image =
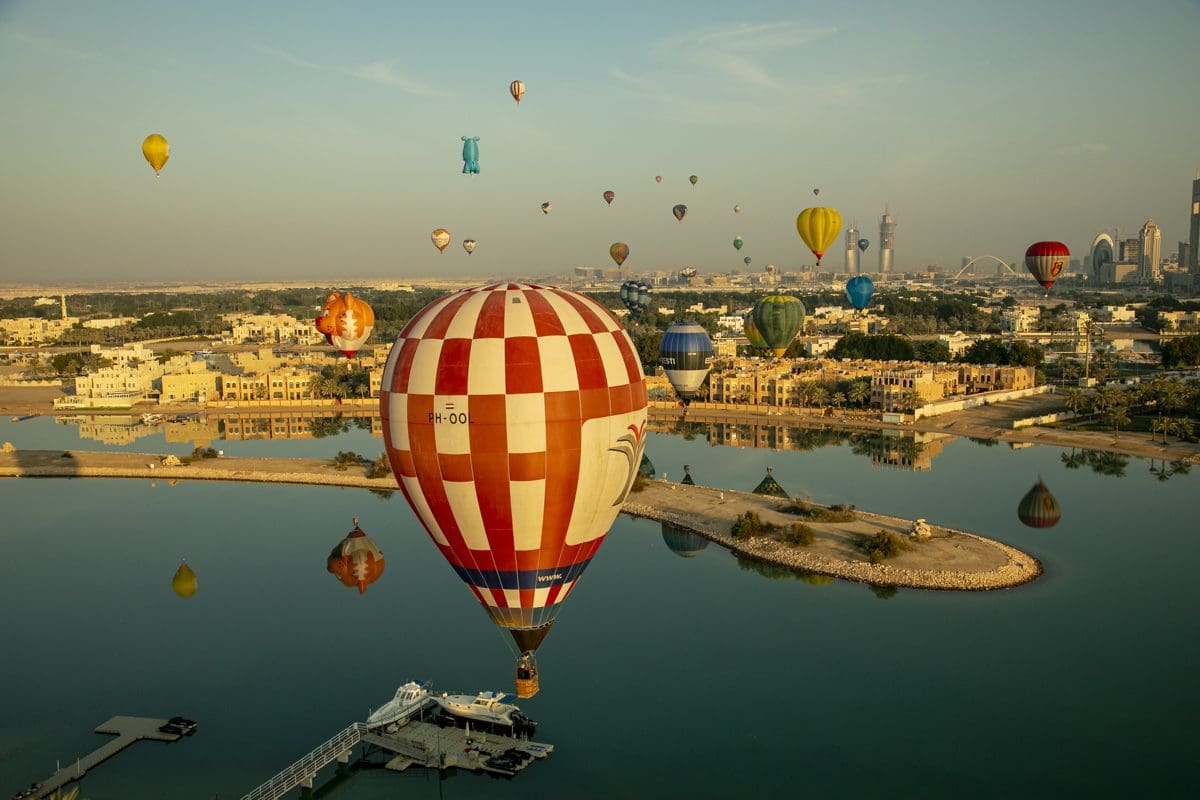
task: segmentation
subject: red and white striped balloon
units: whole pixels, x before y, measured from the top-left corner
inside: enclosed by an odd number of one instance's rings
[[[1027,250],[1025,256],[1025,265],[1030,272],[1041,285],[1049,290],[1061,274],[1069,262],[1070,252],[1066,245],[1057,241],[1042,241],[1032,244]]]

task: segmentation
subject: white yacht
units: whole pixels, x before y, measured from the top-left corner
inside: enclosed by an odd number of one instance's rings
[[[366,722],[368,726],[373,727],[384,726],[410,717],[422,708],[429,699],[428,683],[420,683],[413,681],[409,681],[398,688],[392,700],[370,714]]]
[[[516,698],[512,695],[497,692],[485,691],[475,696],[465,695],[450,695],[443,693],[435,697],[436,701],[446,713],[456,717],[475,722],[482,722],[516,729],[532,726],[532,722],[522,714],[519,708],[509,702]]]

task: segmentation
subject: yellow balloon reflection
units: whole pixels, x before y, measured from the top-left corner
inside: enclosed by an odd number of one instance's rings
[[[196,575],[184,560],[177,570],[171,582],[172,588],[175,594],[182,598],[189,598],[194,595],[198,587],[198,583]]]
[[[146,137],[142,146],[143,155],[155,172],[157,176],[165,165],[169,158],[169,143],[162,135],[155,133]]]

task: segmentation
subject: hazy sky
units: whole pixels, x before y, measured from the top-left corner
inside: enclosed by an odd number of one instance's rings
[[[628,242],[634,271],[693,265],[706,272],[740,267],[743,256],[789,269],[813,262],[794,230],[795,215],[813,202],[813,186],[873,243],[866,262],[874,264],[879,216],[887,202],[897,222],[897,268],[957,264],[964,254],[1018,258],[1032,240],[1062,239],[1081,257],[1099,229],[1131,234],[1150,216],[1162,227],[1164,256],[1186,237],[1191,180],[1200,164],[1200,8],[1197,2],[698,2],[515,3],[17,2],[0,0],[0,281],[311,279],[332,283],[351,278],[448,274],[537,274],[608,263],[611,242]],[[157,181],[139,149],[150,131],[169,138],[172,158]],[[462,175],[462,135],[479,135],[481,175]],[[451,230],[455,242],[440,256],[428,236],[438,226]],[[528,85],[519,108],[507,92],[516,77]],[[681,201],[691,209],[682,225],[670,213]],[[480,243],[470,258],[459,245],[465,237]],[[729,243],[739,233],[747,243],[739,254]],[[608,188],[618,195],[610,208],[600,196]],[[841,267],[838,246],[826,261]]]

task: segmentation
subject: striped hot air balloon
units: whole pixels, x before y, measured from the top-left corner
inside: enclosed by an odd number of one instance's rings
[[[769,295],[758,302],[752,312],[754,323],[766,344],[778,357],[782,357],[803,326],[805,309],[801,301],[790,295]]]
[[[1049,528],[1054,526],[1061,520],[1061,509],[1057,501],[1039,477],[1038,483],[1033,486],[1023,497],[1018,507],[1018,516],[1022,523],[1029,527],[1036,528]]]
[[[821,259],[828,248],[836,239],[843,223],[840,214],[835,208],[819,207],[805,208],[798,216],[796,223],[798,234],[817,258],[817,265],[821,265]]]
[[[1070,252],[1066,245],[1061,242],[1053,241],[1043,241],[1032,244],[1027,250],[1025,256],[1025,266],[1038,282],[1042,286],[1049,290],[1061,274],[1069,262]]]
[[[630,337],[611,313],[584,295],[552,287],[503,282],[461,291],[428,304],[404,327],[391,350],[382,379],[381,410],[386,451],[399,486],[432,540],[496,625],[509,630],[523,656],[518,665],[518,694],[536,692],[538,685],[527,683],[533,653],[548,633],[562,605],[602,543],[635,478],[643,454],[647,398],[641,366]]]
[[[525,84],[519,80],[513,80],[510,85],[510,93],[519,106],[519,104],[525,92]]]
[[[697,395],[709,372],[713,359],[713,344],[707,332],[696,322],[680,322],[670,325],[660,342],[659,363],[664,369],[667,378],[685,405],[689,404]]]

